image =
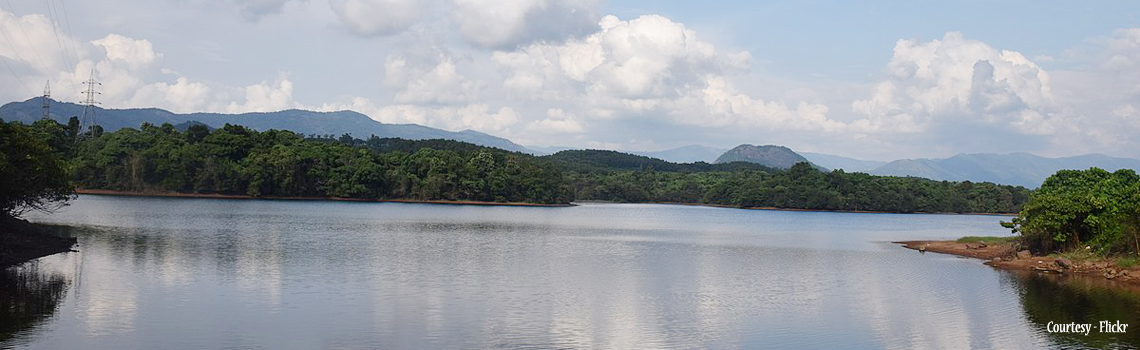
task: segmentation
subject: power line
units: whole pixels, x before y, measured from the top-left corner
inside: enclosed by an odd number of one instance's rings
[[[45,0],[47,6],[49,19],[52,27],[52,31],[55,37],[58,46],[60,50],[60,54],[63,64],[69,67],[73,66],[68,57],[67,50],[64,46],[59,34],[59,30],[57,27],[58,17],[55,13],[54,4],[51,0]]]
[[[9,46],[17,57],[16,57],[23,65],[25,69],[28,73],[28,75],[36,75],[28,64],[28,60],[24,59],[19,50],[14,44],[10,38],[7,31],[0,31],[0,32],[4,37]],[[17,17],[16,22],[19,23],[19,19]]]
[[[20,84],[29,94],[33,94],[32,90],[28,87],[20,77],[12,68],[8,62],[7,58],[0,54],[0,61],[4,61],[4,64],[17,80]]]
[[[64,0],[59,0],[59,6],[62,11],[64,15],[64,22],[66,26],[65,29],[65,33],[70,37],[72,36],[72,32],[70,24],[69,17],[67,13]],[[79,60],[77,51],[74,46],[74,42],[68,42],[71,50],[71,54],[73,58],[73,63],[78,63]]]
[[[16,22],[18,27],[23,35],[25,40],[28,44],[32,51],[35,57],[34,58],[39,62],[45,62],[40,56],[37,49],[35,45],[30,38],[24,28],[19,18],[16,18],[15,22]],[[9,4],[9,8],[15,8],[11,4],[10,0],[7,0],[8,4]]]

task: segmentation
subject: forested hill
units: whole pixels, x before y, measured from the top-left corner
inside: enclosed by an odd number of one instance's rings
[[[95,111],[98,123],[107,131],[114,131],[123,128],[136,128],[143,123],[158,125],[166,123],[177,125],[191,121],[204,123],[213,128],[220,128],[226,124],[242,125],[255,130],[264,131],[272,129],[292,131],[304,135],[341,135],[347,133],[358,138],[367,138],[371,136],[422,140],[429,139],[446,139],[466,142],[513,151],[527,151],[524,147],[502,138],[471,130],[454,132],[413,124],[389,124],[377,122],[365,115],[352,111],[320,112],[301,110],[292,110],[235,114],[205,113],[179,114],[156,108],[134,109],[105,109],[96,107]],[[11,121],[21,121],[28,125],[42,117],[42,100],[38,97],[21,102],[13,102],[0,106],[0,118]],[[65,124],[70,117],[83,115],[83,106],[65,102],[51,101],[51,118]]]
[[[714,163],[746,162],[755,163],[774,168],[783,169],[787,169],[798,163],[810,163],[806,158],[786,147],[771,145],[758,146],[747,144],[742,144],[723,153]]]
[[[113,132],[78,135],[76,122],[65,126],[51,120],[40,120],[30,126],[69,162],[77,187],[143,192],[211,193],[282,197],[333,197],[374,199],[453,200],[563,204],[576,200],[600,200],[620,202],[659,202],[709,204],[743,207],[904,212],[1017,212],[1030,193],[1025,188],[982,183],[934,181],[916,178],[889,177],[839,171],[822,172],[807,163],[799,163],[785,171],[742,162],[724,164],[690,163],[681,164],[611,151],[566,151],[543,157],[448,140],[410,140],[374,137],[358,139],[346,134],[339,137],[306,137],[289,131],[271,130],[262,132],[230,124],[214,130],[195,123],[180,131],[172,125],[143,124],[139,129],[125,128]]]

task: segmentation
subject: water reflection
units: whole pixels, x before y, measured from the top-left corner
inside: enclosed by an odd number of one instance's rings
[[[1140,330],[1132,327],[1140,327],[1140,292],[1123,290],[1118,287],[1110,290],[1103,279],[1083,277],[1063,277],[1033,273],[1018,273],[1017,285],[1021,301],[1026,317],[1055,343],[1067,348],[1135,348],[1140,346]],[[1092,324],[1092,328],[1088,335],[1068,333],[1047,333],[1045,330],[1049,322],[1065,324],[1069,323]],[[1098,328],[1100,321],[1118,322],[1130,325],[1125,333],[1102,333]]]
[[[57,310],[72,281],[63,274],[40,268],[38,263],[33,262],[14,267],[3,269],[0,273],[0,345],[10,343],[18,343],[19,339],[32,332],[50,318]]]
[[[1026,301],[1056,292],[968,260],[937,254],[921,255],[881,241],[909,238],[947,238],[938,235],[993,235],[998,218],[741,211],[669,206],[587,206],[558,209],[456,207],[355,203],[81,198],[65,212],[45,218],[64,223],[98,223],[78,235],[82,253],[69,255],[77,272],[66,277],[75,282],[49,324],[22,337],[29,348],[617,348],[1035,348],[1137,344],[1133,337],[1097,342],[1066,341],[1044,333],[1042,322],[1072,315],[1043,315]],[[1038,305],[1066,304],[1062,310],[1086,310],[1094,318],[1118,317],[1099,310],[1115,304],[1137,309],[1130,298],[1083,296],[1041,300]],[[16,343],[0,338],[0,348]]]

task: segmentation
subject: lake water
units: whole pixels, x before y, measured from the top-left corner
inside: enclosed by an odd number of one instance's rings
[[[82,196],[57,214],[29,214],[31,221],[74,226],[80,252],[55,255],[4,271],[0,284],[0,349],[223,349],[672,348],[1023,348],[1138,347],[1140,329],[1129,328],[1125,334],[1056,335],[1045,332],[1046,323],[1117,321],[1140,327],[1140,296],[1078,283],[1064,283],[991,269],[977,260],[903,249],[889,241],[1008,234],[996,216],[916,215],[763,211],[669,205],[591,204],[565,208],[492,207],[348,202],[231,200]]]

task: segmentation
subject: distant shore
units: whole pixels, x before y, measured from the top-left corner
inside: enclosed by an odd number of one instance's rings
[[[946,212],[902,212],[880,211],[854,210],[805,209],[795,208],[763,207],[744,207],[720,204],[698,203],[666,202],[644,202],[640,203],[634,202],[630,203],[624,202],[603,201],[597,200],[584,200],[575,202],[582,203],[628,204],[655,204],[676,205],[695,206],[719,208],[754,210],[788,211],[807,212],[855,213],[890,214],[925,214],[948,215],[969,215],[992,216],[1016,216],[1018,213],[968,213]]]
[[[926,214],[949,215],[970,215],[993,216],[1016,216],[1016,213],[972,213],[968,212],[964,213],[950,212],[903,212],[881,211],[853,210],[836,210],[814,209],[779,208],[777,207],[744,207],[741,209],[758,210],[794,211],[817,212],[855,213],[895,214]]]
[[[445,200],[387,199],[348,198],[336,197],[312,197],[298,196],[294,197],[278,196],[256,196],[209,193],[188,193],[164,191],[127,191],[96,189],[77,189],[76,194],[96,195],[152,197],[175,197],[225,199],[260,199],[283,200],[320,200],[362,202],[382,202],[432,204],[490,206],[545,207],[570,207],[576,204],[548,204],[517,202],[494,202],[461,200],[457,201]],[[898,214],[910,214],[899,212],[851,210],[801,209],[793,208],[763,207],[742,207],[726,205],[698,203],[661,202],[631,203],[589,200],[584,200],[577,203],[646,204],[665,204],[753,210],[791,211],[814,212],[863,213]],[[918,212],[917,214],[1009,216],[1017,215],[1014,213],[965,213],[943,212]]]
[[[97,189],[77,189],[75,193],[89,195],[125,196],[144,197],[171,197],[194,198],[227,199],[259,199],[282,200],[317,200],[359,202],[382,202],[457,205],[492,206],[538,207],[566,207],[573,206],[573,204],[550,204],[515,202],[494,202],[463,200],[454,201],[450,200],[426,200],[404,199],[375,199],[331,197],[308,197],[300,196],[294,197],[272,196],[256,196],[209,193],[190,193],[159,191],[145,191],[139,192]]]
[[[963,243],[955,241],[901,241],[892,243],[901,244],[906,248],[926,252],[947,254],[986,260],[985,264],[997,268],[1008,270],[1044,274],[1062,278],[1078,276],[1092,280],[1105,287],[1140,290],[1140,266],[1121,268],[1112,259],[1096,259],[1074,262],[1062,257],[1034,256],[1026,250],[1017,251],[1012,244],[996,244],[988,245],[977,243]]]

